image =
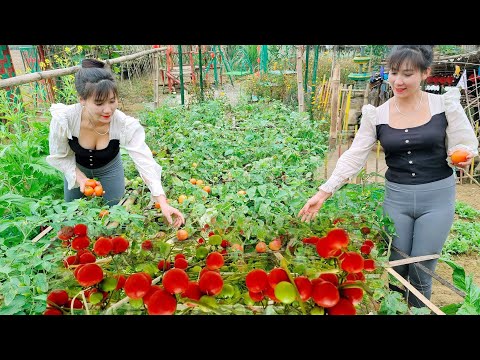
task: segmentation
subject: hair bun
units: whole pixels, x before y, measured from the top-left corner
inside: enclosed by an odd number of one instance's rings
[[[93,59],[83,59],[81,64],[82,68],[104,68],[105,64],[105,63],[99,60]]]

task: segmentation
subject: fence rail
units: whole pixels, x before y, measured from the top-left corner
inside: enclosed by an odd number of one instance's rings
[[[24,84],[50,78],[58,77],[75,73],[80,69],[79,65],[71,67],[59,69],[49,70],[21,75],[13,77],[6,79],[0,80],[0,89]],[[154,53],[166,51],[167,47],[163,47],[159,48],[156,48],[143,51],[133,54],[127,55],[113,59],[108,59],[104,62],[109,66],[131,60]]]

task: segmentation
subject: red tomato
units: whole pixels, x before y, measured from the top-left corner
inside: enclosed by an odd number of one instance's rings
[[[299,276],[294,279],[294,281],[300,295],[300,297],[302,301],[306,301],[311,297],[312,293],[313,286],[309,279],[305,276]]]
[[[261,269],[254,269],[247,274],[245,280],[247,289],[253,292],[260,292],[266,289],[266,288],[268,284],[268,275],[265,270]]]
[[[224,259],[223,255],[218,252],[211,252],[206,258],[206,267],[210,270],[216,270],[221,268],[224,264]]]
[[[124,288],[125,293],[129,298],[134,299],[138,299],[142,298],[146,295],[149,290],[151,286],[151,280],[149,280],[145,273],[139,272],[141,273],[135,273],[129,276],[126,280],[123,288]]]
[[[220,293],[222,290],[224,282],[221,276],[218,272],[209,270],[204,273],[200,278],[198,284],[199,282],[199,287],[202,292],[203,293],[210,296],[214,296]]]
[[[79,266],[79,270],[77,271],[75,276],[78,282],[81,286],[86,287],[94,285],[102,281],[103,279],[103,272],[102,268],[98,265],[93,263],[90,263]]]
[[[362,256],[358,253],[351,251],[353,252],[347,252],[346,251],[345,256],[341,261],[341,268],[347,272],[350,273],[357,273],[362,271],[364,267],[364,260]]]
[[[50,292],[47,296],[47,301],[51,302],[59,306],[63,306],[64,305],[68,302],[69,298],[68,294],[65,290],[61,289],[55,289]]]
[[[185,270],[178,268],[173,268],[164,273],[162,280],[162,284],[164,288],[168,293],[173,294],[180,294],[186,291],[189,282],[189,278]]]
[[[173,315],[176,310],[177,304],[177,300],[174,296],[163,289],[161,289],[154,292],[149,299],[149,304],[147,310],[149,315]]]
[[[267,277],[269,285],[273,288],[280,282],[283,281],[290,282],[290,281],[286,272],[283,268],[274,268],[269,272]]]
[[[312,292],[312,298],[316,304],[325,308],[329,308],[336,305],[340,299],[340,295],[338,290],[336,286],[329,282],[325,281],[324,282],[318,283],[318,282],[313,285]]]
[[[356,314],[356,310],[354,306],[348,299],[344,298],[340,298],[340,299],[336,305],[327,309],[327,313],[330,315],[354,315]]]

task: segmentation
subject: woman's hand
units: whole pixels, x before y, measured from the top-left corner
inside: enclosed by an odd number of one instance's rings
[[[171,206],[167,203],[165,195],[161,195],[159,196],[153,197],[154,201],[159,203],[162,213],[165,217],[170,226],[171,225],[173,224],[173,226],[178,228],[179,227],[186,222],[183,214],[177,209]],[[175,216],[175,220],[173,222],[172,216]]]
[[[85,189],[85,184],[86,180],[88,180],[87,176],[80,170],[77,168],[75,168],[76,176],[76,182],[79,184],[81,193],[84,193]]]
[[[301,221],[309,222],[317,216],[318,212],[323,204],[325,200],[327,200],[331,195],[331,193],[328,193],[320,189],[315,195],[310,198],[299,212],[297,216],[300,217],[301,215]]]
[[[466,157],[466,161],[464,162],[460,162],[454,165],[459,168],[463,168],[464,171],[468,171],[468,168],[471,164],[475,156],[473,152],[466,150],[465,150],[468,154]],[[454,152],[450,150],[447,154],[450,158],[452,154]]]

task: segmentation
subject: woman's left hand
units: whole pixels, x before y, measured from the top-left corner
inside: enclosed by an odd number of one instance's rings
[[[460,162],[454,165],[459,168],[463,168],[464,170],[468,170],[468,168],[471,164],[475,156],[473,152],[469,151],[465,151],[469,153],[468,154],[466,157],[466,161],[464,162]],[[448,154],[449,158],[453,152],[454,151],[449,151]]]

